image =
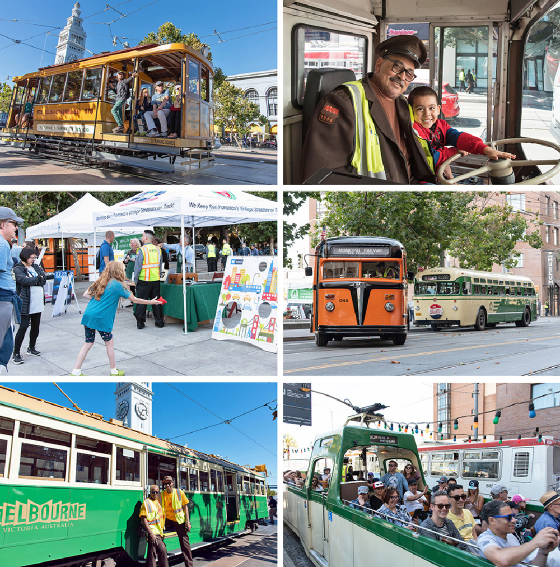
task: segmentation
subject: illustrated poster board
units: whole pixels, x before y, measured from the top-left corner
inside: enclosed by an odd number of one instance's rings
[[[277,284],[278,276],[276,256],[229,256],[224,274],[213,327],[212,338],[220,340],[228,339],[250,343],[266,351],[277,352],[278,318],[278,305]]]
[[[74,275],[72,271],[55,271],[54,276],[52,298],[53,307],[52,316],[53,317],[61,316],[65,314],[72,298],[73,290],[73,281]]]

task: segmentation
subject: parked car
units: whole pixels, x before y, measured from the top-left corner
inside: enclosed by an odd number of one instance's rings
[[[4,112],[0,112],[0,128],[3,128],[7,126],[8,113]]]
[[[458,117],[460,112],[459,101],[459,96],[456,90],[448,83],[444,83],[442,89],[442,115],[446,120],[452,118]],[[421,86],[429,86],[425,83],[420,82],[416,82],[410,84],[405,94],[406,97],[414,88]]]
[[[205,256],[206,252],[206,247],[202,244],[195,244],[195,257],[198,258],[202,258]]]

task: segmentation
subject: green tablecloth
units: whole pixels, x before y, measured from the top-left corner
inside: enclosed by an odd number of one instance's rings
[[[221,283],[207,283],[203,284],[194,284],[186,286],[187,322],[187,331],[195,331],[199,322],[207,320],[213,321],[215,317],[218,300],[221,288]],[[160,288],[162,297],[168,302],[163,306],[164,314],[179,319],[184,320],[183,300],[183,286],[175,284],[166,284],[162,283]]]

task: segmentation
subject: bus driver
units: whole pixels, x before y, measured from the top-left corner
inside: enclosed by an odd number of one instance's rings
[[[368,75],[359,81],[352,81],[338,87],[327,95],[315,109],[304,144],[304,178],[306,179],[321,168],[351,171],[363,176],[384,179],[396,184],[406,184],[424,182],[435,183],[435,176],[426,159],[430,148],[423,149],[413,132],[409,109],[406,99],[402,96],[409,85],[416,78],[414,71],[426,61],[427,53],[424,44],[415,36],[394,36],[379,44],[377,48],[373,75]]]

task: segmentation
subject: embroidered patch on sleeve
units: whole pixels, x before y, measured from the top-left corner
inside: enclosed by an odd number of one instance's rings
[[[329,104],[325,104],[321,110],[318,119],[322,122],[326,124],[334,124],[337,119],[339,115],[339,109]]]

